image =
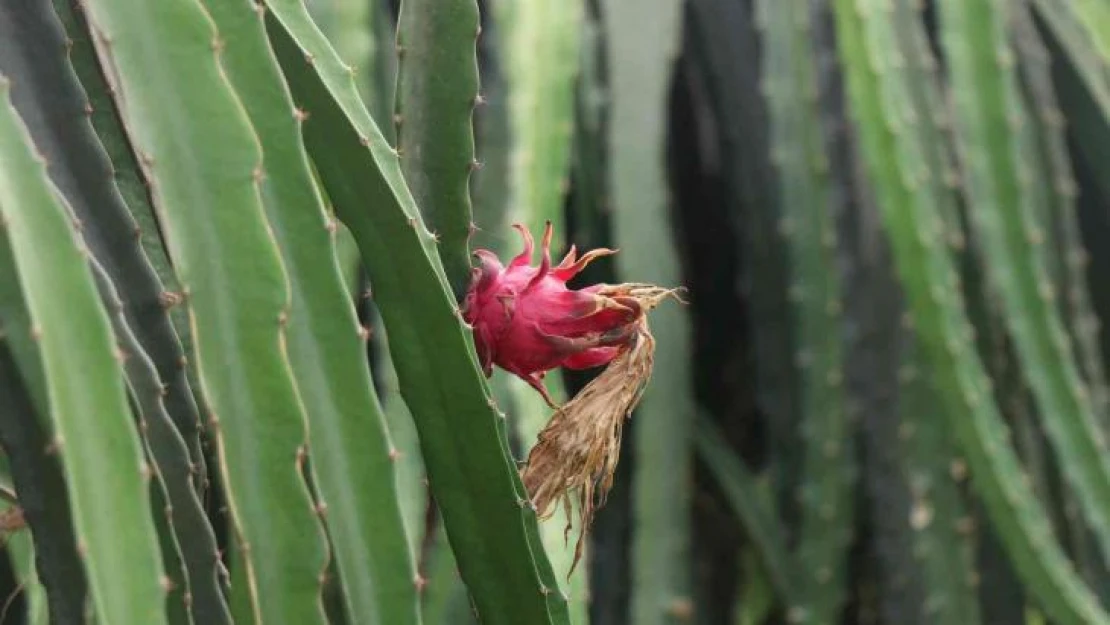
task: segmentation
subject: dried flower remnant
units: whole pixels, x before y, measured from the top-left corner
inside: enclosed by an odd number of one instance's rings
[[[580,558],[584,539],[598,507],[604,505],[618,463],[623,423],[639,401],[652,373],[655,342],[648,327],[646,313],[670,296],[677,298],[677,290],[641,284],[623,284],[604,288],[635,298],[639,302],[641,314],[635,323],[635,330],[629,341],[620,347],[618,353],[603,372],[566,403],[557,409],[530,452],[523,474],[523,481],[541,518],[550,516],[552,504],[561,501],[570,520],[572,502],[576,491],[580,518],[578,539],[570,572],[574,570]],[[566,533],[572,528],[568,522]]]
[[[578,290],[567,290],[565,283],[595,258],[616,253],[606,249],[593,250],[578,258],[574,247],[557,267],[551,269],[549,248],[552,231],[548,222],[543,239],[543,259],[538,267],[530,266],[534,243],[526,229],[516,224],[524,240],[524,250],[505,268],[489,250],[475,251],[482,265],[475,269],[464,304],[464,317],[473,327],[475,341],[485,374],[491,376],[493,363],[528,381],[556,411],[529,454],[522,478],[541,519],[553,513],[552,504],[563,503],[569,520],[575,496],[580,514],[579,533],[571,573],[580,559],[583,541],[598,506],[604,505],[618,461],[623,423],[638,402],[652,373],[655,344],[645,314],[679,291],[640,283],[594,285]],[[559,366],[581,369],[603,365],[607,368],[564,405],[555,407],[541,381],[546,372]]]

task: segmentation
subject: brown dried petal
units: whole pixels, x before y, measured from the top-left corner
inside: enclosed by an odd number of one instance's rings
[[[579,501],[580,529],[570,575],[580,559],[583,542],[598,507],[604,505],[618,463],[623,423],[640,399],[652,372],[655,343],[648,326],[646,316],[640,316],[633,335],[603,372],[555,412],[530,452],[522,478],[541,519],[553,514],[552,505],[561,501],[568,513],[567,536],[572,526],[570,511],[574,497]],[[613,297],[625,297],[636,301],[645,313],[669,297],[678,298],[677,291],[644,284],[622,284],[602,287],[598,293]]]

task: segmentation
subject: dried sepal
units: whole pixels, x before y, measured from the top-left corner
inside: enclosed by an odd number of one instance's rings
[[[596,286],[599,295],[634,302],[641,313],[633,325],[631,336],[622,344],[606,369],[557,410],[540,434],[528,457],[522,478],[541,519],[554,513],[553,504],[562,503],[567,512],[568,524],[565,531],[567,538],[573,525],[572,512],[573,502],[577,499],[579,514],[579,533],[573,562],[568,575],[573,572],[581,556],[583,543],[597,509],[605,504],[619,458],[623,424],[639,401],[652,374],[655,343],[647,322],[646,313],[670,296],[678,299],[677,289],[667,289],[645,284],[622,284]]]

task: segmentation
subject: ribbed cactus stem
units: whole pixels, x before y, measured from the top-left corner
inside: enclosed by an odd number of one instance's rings
[[[982,248],[985,271],[992,292],[997,293],[1003,315],[1047,433],[1067,483],[1073,488],[1105,556],[1110,555],[1110,516],[1104,503],[1110,500],[1110,464],[1105,435],[1097,426],[1089,389],[1082,378],[1057,304],[1058,296],[1049,276],[1044,245],[1046,234],[1037,223],[1035,178],[1021,155],[1037,149],[1031,141],[1027,108],[1018,89],[1014,53],[1006,34],[1008,12],[992,0],[940,3],[942,41],[951,65],[954,118],[958,148],[966,175],[966,194],[975,207],[969,214]],[[982,46],[969,46],[970,41],[982,41]],[[977,158],[966,158],[973,150]]]
[[[153,199],[174,266],[186,291],[198,357],[198,369],[210,412],[206,420],[216,444],[232,529],[240,551],[238,562],[247,582],[232,587],[230,600],[236,620],[261,619],[278,623],[320,623],[324,618],[319,599],[319,578],[326,556],[324,533],[299,469],[304,460],[305,414],[285,353],[290,299],[288,279],[262,204],[262,184],[267,178],[260,141],[222,63],[237,62],[222,55],[233,49],[238,56],[250,40],[239,40],[236,29],[221,28],[219,37],[205,6],[194,0],[169,6],[118,0],[96,0],[85,3],[85,12],[102,65],[113,68],[115,95],[136,154],[155,193]],[[260,14],[242,5],[242,27],[262,29]],[[291,125],[295,112],[285,107],[281,114]]]
[[[26,350],[15,344],[33,347],[11,251],[6,241],[0,235],[0,336],[0,435],[0,441],[25,520],[36,532],[25,531],[9,537],[7,546],[17,576],[33,572],[37,582],[28,587],[30,607],[49,611],[53,618],[80,622],[85,612],[88,600],[88,582],[78,551],[76,538],[72,530],[71,506],[57,448],[51,444],[53,429],[50,425],[40,358],[36,349]],[[32,625],[45,625],[46,621],[31,621]],[[28,562],[20,562],[23,557],[33,558]]]
[[[168,577],[172,583],[167,596],[167,613],[172,623],[194,623],[231,624],[231,616],[219,586],[218,571],[220,564],[215,534],[205,515],[203,507],[192,486],[187,449],[169,416],[164,401],[163,385],[151,358],[143,350],[137,336],[127,322],[123,304],[105,269],[93,258],[90,262],[100,295],[110,316],[115,336],[126,357],[123,368],[136,414],[147,460],[156,466],[150,485],[153,518],[159,531]]]
[[[1021,151],[1019,155],[1034,187],[1039,229],[1044,233],[1047,265],[1059,296],[1057,302],[1085,383],[1090,391],[1092,410],[1104,436],[1110,435],[1110,398],[1099,341],[1100,323],[1095,313],[1087,280],[1088,251],[1083,246],[1077,209],[1077,187],[1066,143],[1063,113],[1058,105],[1049,56],[1034,22],[1031,7],[1022,5],[1011,14],[1012,40],[1021,71],[1022,92],[1028,99],[1031,114],[1022,131],[1028,134],[1032,149]],[[1107,565],[1097,554],[1090,528],[1083,518],[1076,495],[1066,487],[1059,492],[1073,556],[1088,582],[1105,598],[1110,591]]]
[[[166,385],[165,408],[188,446],[191,472],[198,493],[207,488],[205,460],[200,441],[201,429],[198,387],[194,385],[187,352],[190,332],[177,279],[169,263],[150,202],[150,195],[119,118],[82,16],[69,1],[57,0],[53,12],[33,27],[24,26],[19,36],[29,47],[35,63],[50,64],[37,72],[31,72],[40,95],[33,107],[42,114],[43,138],[52,137],[42,148],[57,165],[51,174],[85,228],[83,234],[93,254],[103,263],[112,280],[128,291],[124,303],[127,322],[154,363],[160,380]],[[66,54],[63,58],[32,50],[50,44]],[[85,119],[72,115],[73,107],[83,108]],[[51,106],[39,106],[42,101],[52,102]]]
[[[1099,0],[1076,0],[1073,5],[1075,11],[1093,42],[1094,46],[1102,60],[1103,66],[1110,68],[1110,6]]]
[[[46,162],[34,146],[26,127],[12,105],[9,80],[0,76],[0,221],[19,279],[32,328],[30,334],[40,350],[54,447],[65,471],[78,552],[88,575],[89,587],[98,614],[104,621],[165,623],[163,576],[147,483],[150,469],[144,460],[137,430],[130,414],[118,353],[107,316],[101,306],[86,260],[87,251],[73,228],[71,217],[48,178]]]
[[[222,34],[238,43],[227,50],[223,64],[259,135],[266,171],[259,185],[268,222],[277,244],[290,288],[288,323],[283,327],[289,364],[306,414],[309,440],[309,469],[317,496],[316,508],[330,536],[348,617],[355,622],[405,625],[419,623],[413,555],[409,551],[397,493],[394,449],[366,362],[367,329],[360,327],[335,260],[337,226],[326,213],[313,179],[299,130],[305,115],[288,114],[297,108],[286,88],[276,61],[271,55],[262,18],[245,3],[208,2],[209,10]]]
[[[902,512],[911,532],[912,556],[924,582],[924,594],[920,610],[921,623],[965,623],[969,625],[981,622],[975,583],[976,576],[972,539],[975,526],[961,494],[961,483],[967,480],[967,464],[953,453],[953,443],[935,414],[936,396],[929,364],[912,337],[898,374],[901,418],[898,436],[898,451],[902,458],[904,475],[911,493],[911,508]]]
[[[508,180],[490,184],[503,184],[508,197],[486,199],[502,203],[507,223],[522,223],[538,238],[546,223],[553,224],[552,248],[556,254],[567,246],[563,210],[570,169],[571,132],[573,127],[574,82],[579,61],[578,36],[584,5],[578,1],[527,0],[523,2],[493,4],[493,14],[504,73],[501,92],[493,95],[506,101],[495,103],[503,115],[506,103],[509,115],[508,142],[490,146],[485,153],[495,161],[508,157]],[[527,456],[552,412],[536,391],[518,378],[499,374],[494,381],[512,394],[515,418],[523,457]],[[540,523],[545,545],[556,571],[570,571],[576,545],[564,537],[568,511],[560,509]],[[586,569],[578,566],[569,579],[560,579],[560,590],[569,597],[573,621],[587,619]],[[555,374],[545,381],[549,392],[557,403],[567,400],[561,377]],[[508,229],[487,231],[492,237]],[[486,117],[486,124],[505,123]],[[483,211],[494,212],[497,207],[483,207]],[[499,219],[486,225],[496,229]],[[500,148],[505,154],[489,153]]]
[[[348,74],[295,0],[269,0],[268,32],[296,102],[313,112],[303,128],[309,151],[338,216],[345,221],[358,243],[391,344],[401,392],[417,426],[429,481],[464,580],[483,623],[568,623],[566,600],[555,589],[557,580],[540,542],[536,516],[508,453],[505,420],[496,410],[478,363],[470,329],[465,327],[438,255],[435,240],[425,227],[401,172],[400,161],[368,115]],[[468,414],[468,427],[458,428],[457,415]],[[365,211],[366,202],[374,202],[378,209]]]
[[[51,616],[44,586],[39,577],[39,568],[36,562],[36,555],[33,543],[29,532],[19,532],[7,538],[7,549],[11,555],[13,573],[17,583],[22,585],[26,597],[25,624],[30,625],[48,625]],[[74,595],[80,597],[80,592]]]
[[[1092,33],[1084,23],[1084,16],[1079,13],[1079,3],[1066,0],[1030,0],[1040,22],[1045,25],[1053,47],[1066,62],[1059,67],[1065,80],[1060,84],[1061,94],[1074,100],[1075,122],[1082,125],[1081,132],[1075,133],[1080,153],[1092,162],[1102,162],[1110,153],[1110,128],[1104,121],[1110,118],[1110,58],[1100,55],[1092,38]],[[1110,185],[1103,185],[1103,193],[1110,192]]]
[[[541,231],[545,221],[560,224],[564,196],[568,187],[569,160],[573,122],[573,88],[580,60],[579,41],[585,3],[581,0],[525,0],[520,2],[493,3],[494,11],[499,26],[508,87],[508,98],[512,135],[511,164],[512,173],[511,206],[513,211],[527,216],[527,226],[534,232]],[[556,227],[554,249],[562,248],[563,228]]]
[[[668,87],[681,33],[681,3],[674,0],[606,0],[603,4],[612,96],[608,130],[614,241],[621,251],[616,257],[618,271],[626,280],[679,287],[681,274],[669,213],[664,154]],[[632,622],[645,625],[688,622],[698,613],[691,596],[690,488],[695,407],[687,363],[691,352],[687,312],[680,306],[665,306],[652,312],[651,327],[657,345],[653,375],[637,410],[634,441],[633,513],[637,522],[632,541]]]
[[[398,76],[396,112],[394,116],[398,147],[405,178],[428,226],[435,235],[448,280],[456,297],[460,299],[469,278],[470,262],[468,245],[472,226],[472,214],[469,184],[471,174],[479,165],[475,155],[472,113],[480,98],[476,54],[477,38],[480,32],[477,0],[404,0],[400,6],[397,39]]]
[[[848,414],[843,371],[844,343],[843,308],[836,257],[837,237],[834,220],[829,163],[817,106],[819,94],[815,65],[816,58],[811,47],[813,15],[809,3],[780,3],[769,1],[756,5],[764,42],[764,90],[771,119],[771,155],[777,172],[783,216],[778,228],[788,251],[790,300],[795,342],[794,358],[801,404],[799,431],[804,448],[798,495],[802,516],[797,555],[800,560],[801,590],[790,610],[794,622],[824,622],[835,619],[847,595],[847,550],[852,539],[853,511],[851,495],[855,474],[852,449],[853,436]]]
[[[1004,427],[981,362],[969,343],[971,332],[951,259],[930,216],[935,194],[930,185],[921,184],[920,169],[926,153],[915,133],[907,131],[922,117],[899,85],[898,70],[875,31],[885,23],[874,0],[836,0],[837,35],[842,47],[854,120],[861,137],[865,160],[891,241],[893,254],[926,356],[935,373],[934,381],[945,405],[950,424],[993,521],[1018,570],[1051,615],[1066,623],[1107,622],[1107,617],[1052,538],[1047,514],[1023,480],[1020,465],[1008,443]]]

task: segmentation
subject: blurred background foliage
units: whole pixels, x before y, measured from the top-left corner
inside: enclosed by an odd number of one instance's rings
[[[1097,1],[689,0],[682,2],[572,2],[484,0],[478,52],[483,104],[476,109],[478,169],[474,178],[475,246],[515,253],[509,222],[522,222],[536,233],[551,218],[561,245],[618,247],[622,255],[590,267],[580,284],[624,279],[682,283],[691,289],[691,307],[653,321],[663,353],[652,392],[627,426],[618,481],[589,541],[589,570],[572,577],[572,606],[587,586],[590,623],[1043,623],[1042,591],[1079,599],[1048,622],[1103,622],[1088,609],[1106,599],[1110,581],[1090,528],[1109,519],[1110,505],[1098,495],[1085,514],[1070,477],[1089,469],[1094,483],[1105,481],[1105,378],[1107,296],[1098,278],[1110,225],[1108,8]],[[897,235],[896,220],[934,240],[959,278],[927,278],[961,295],[972,351],[952,360],[929,353],[963,326],[915,332],[914,315],[937,314],[899,284],[928,270]],[[310,5],[345,58],[369,59],[364,92],[376,103],[391,90],[393,6],[373,5],[373,35],[360,37],[339,17],[359,2],[318,0]],[[997,529],[991,515],[1025,515],[983,502],[1018,484],[1031,488],[1072,575],[1032,570],[1020,543],[999,533],[1036,533],[1037,520]],[[520,459],[547,412],[519,381],[496,373],[495,384],[515,428]],[[962,388],[982,382],[993,413],[967,443],[957,423],[973,421]],[[1029,288],[1051,291],[1055,311],[1004,296],[1009,272],[1023,272]],[[1052,403],[1041,376],[1067,375],[1080,411]],[[1018,334],[1062,330],[1071,341],[1032,353]],[[1021,465],[968,461],[965,456],[1002,444]],[[1028,243],[993,243],[988,230],[1010,225]],[[562,392],[574,393],[590,376],[564,371]],[[1061,462],[1059,454],[1082,454],[1083,440],[1104,457]],[[909,144],[868,142],[885,128]],[[1038,535],[1032,556],[1056,564]],[[933,380],[937,368],[960,370],[956,380]],[[883,185],[904,183],[909,195],[888,195]],[[560,542],[547,542],[557,563]],[[1055,431],[1078,430],[1078,441]]]

